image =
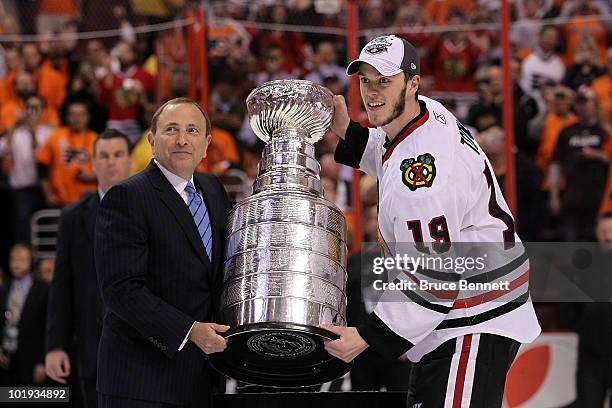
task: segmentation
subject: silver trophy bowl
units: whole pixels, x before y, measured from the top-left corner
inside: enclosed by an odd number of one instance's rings
[[[324,349],[324,341],[336,339],[336,335],[319,327],[322,323],[346,326],[346,222],[343,214],[335,205],[324,198],[319,176],[320,166],[315,157],[314,143],[321,139],[330,125],[333,112],[332,93],[324,87],[302,80],[281,80],[266,83],[254,90],[246,99],[251,126],[257,135],[266,143],[259,166],[259,174],[253,185],[253,195],[237,204],[229,214],[224,265],[224,283],[220,309],[222,322],[232,327],[227,333],[228,347],[224,352],[210,355],[210,361],[219,371],[238,380],[260,385],[293,387],[320,384],[342,376],[351,366],[329,355]]]

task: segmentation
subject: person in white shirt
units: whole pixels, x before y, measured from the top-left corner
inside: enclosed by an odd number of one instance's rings
[[[0,138],[0,157],[7,157],[10,161],[9,184],[11,188],[13,207],[13,230],[15,242],[29,243],[30,239],[30,218],[34,212],[44,207],[44,199],[40,185],[35,158],[38,148],[44,144],[54,127],[40,123],[41,114],[44,108],[44,101],[39,95],[33,95],[26,98],[25,109],[15,127],[9,129],[5,137]]]
[[[522,64],[520,85],[524,91],[539,99],[539,108],[544,109],[543,101],[539,93],[539,89],[542,84],[549,82],[560,83],[565,75],[565,65],[555,50],[559,44],[559,31],[557,27],[553,26],[543,26],[540,31],[539,36],[538,45],[530,55],[526,57]]]
[[[343,96],[334,96],[334,114],[331,131],[341,138],[335,152],[335,160],[364,171],[379,182],[379,237],[389,256],[421,254],[423,258],[440,259],[459,252],[464,242],[469,250],[484,251],[485,265],[466,271],[457,267],[424,267],[414,263],[402,266],[393,282],[397,287],[387,286],[365,324],[358,327],[321,326],[339,335],[339,339],[326,342],[326,348],[332,355],[349,362],[368,347],[390,358],[406,356],[415,363],[410,383],[408,407],[501,406],[506,375],[521,343],[534,341],[540,331],[528,290],[529,262],[515,230],[515,225],[487,158],[467,129],[440,103],[418,94],[420,75],[418,53],[409,42],[391,35],[373,39],[363,49],[359,57],[348,66],[347,74],[359,74],[361,95],[370,123],[377,127],[368,129],[350,120]],[[475,283],[505,283],[497,289],[472,291],[461,286]]]

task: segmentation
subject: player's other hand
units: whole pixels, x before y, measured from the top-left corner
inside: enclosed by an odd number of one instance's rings
[[[322,324],[320,327],[336,334],[341,338],[332,341],[326,340],[325,343],[325,349],[333,356],[342,360],[347,363],[351,362],[355,358],[369,346],[359,334],[355,327],[344,327]]]
[[[348,112],[347,106],[344,97],[341,95],[334,95],[333,98],[334,113],[333,114],[331,126],[328,132],[331,132],[335,134],[339,137],[343,139],[345,138],[345,134],[350,122],[350,118]]]

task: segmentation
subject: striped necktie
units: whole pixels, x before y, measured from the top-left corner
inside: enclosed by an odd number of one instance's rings
[[[212,254],[212,231],[208,214],[206,207],[202,199],[191,182],[188,183],[184,190],[188,193],[188,206],[198,230],[200,236],[206,250],[208,257],[212,261],[211,252]]]

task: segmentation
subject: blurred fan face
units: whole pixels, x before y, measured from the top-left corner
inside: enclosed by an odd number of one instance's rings
[[[41,56],[39,50],[35,44],[25,44],[22,49],[23,59],[25,67],[28,71],[32,72],[37,69],[40,64],[41,60]]]
[[[334,44],[327,42],[323,42],[319,44],[317,51],[320,63],[323,64],[332,65],[336,63],[336,50]]]
[[[102,43],[96,40],[91,40],[87,45],[87,58],[92,65],[96,66],[100,66],[104,64],[105,51]]]
[[[31,74],[26,72],[22,72],[17,75],[15,82],[15,92],[19,98],[23,99],[27,99],[31,95],[35,94],[36,90],[36,85],[34,79]]]
[[[612,217],[601,218],[598,222],[596,232],[598,242],[604,244],[604,248],[609,251],[612,250]]]
[[[120,42],[117,46],[116,53],[117,51],[117,57],[120,63],[123,70],[129,68],[134,64],[135,60],[135,56],[134,52],[132,48],[128,43],[124,42]]]
[[[549,27],[544,31],[540,35],[540,39],[539,44],[542,50],[546,53],[553,53],[558,45],[559,35],[557,30],[553,27]]]
[[[264,64],[266,71],[273,73],[278,72],[282,69],[285,61],[284,56],[282,50],[275,48],[269,50],[266,54],[264,58]]]
[[[6,52],[5,57],[5,61],[7,68],[8,71],[16,71],[20,68],[21,62],[21,57],[19,51],[16,49],[8,49]]]
[[[67,115],[67,119],[70,129],[74,132],[82,132],[86,130],[89,122],[89,115],[87,107],[83,104],[79,103],[74,103],[69,106]]]
[[[482,132],[478,136],[478,141],[481,147],[486,154],[492,156],[497,156],[504,153],[504,135],[503,130],[499,127],[495,126]]]
[[[28,249],[21,247],[16,247],[11,250],[10,257],[10,270],[12,277],[16,279],[20,279],[24,277],[30,273],[31,267],[31,253]]]

